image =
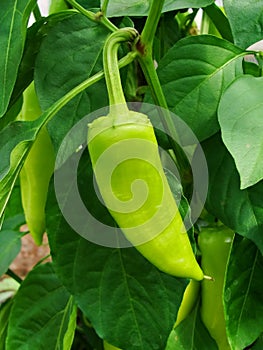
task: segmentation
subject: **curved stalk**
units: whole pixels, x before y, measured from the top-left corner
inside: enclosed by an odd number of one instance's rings
[[[63,107],[72,99],[76,96],[81,92],[87,88],[100,80],[104,77],[104,71],[100,71],[91,77],[81,83],[71,90],[59,100],[56,102],[36,120],[36,124],[40,123],[40,128],[43,126]],[[134,60],[136,56],[136,52],[130,52],[117,63],[117,65],[119,69],[129,64]]]
[[[134,41],[139,35],[137,31],[133,28],[122,28],[116,32],[112,33],[107,39],[104,46],[103,55],[103,61],[105,78],[109,97],[110,112],[114,112],[117,104],[118,106],[118,113],[122,112],[127,113],[128,109],[122,86],[121,81],[118,64],[118,48],[122,42]]]

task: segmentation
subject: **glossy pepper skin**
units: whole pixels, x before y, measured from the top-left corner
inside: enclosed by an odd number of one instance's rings
[[[62,0],[52,0],[49,8],[49,14],[55,13],[60,11],[67,10],[69,8],[66,1]]]
[[[182,301],[177,314],[177,318],[175,323],[174,328],[178,326],[191,312],[196,304],[196,303],[198,299],[200,288],[200,282],[192,279],[187,286],[184,293]]]
[[[172,193],[163,170],[158,150],[158,146],[152,124],[146,115],[128,110],[125,114],[101,117],[89,125],[88,136],[88,146],[96,180],[102,197],[109,211],[127,238],[145,258],[162,271],[173,276],[192,278],[198,280],[202,280],[204,276],[202,271],[195,258],[189,239]]]
[[[220,226],[218,227],[211,227],[203,228],[198,238],[198,242],[201,253],[201,265],[204,273],[209,274],[213,279],[212,281],[204,280],[201,283],[201,306],[200,311],[202,320],[210,334],[215,340],[220,350],[226,350],[231,349],[227,339],[223,303],[223,290],[225,274],[229,255],[234,235],[234,232],[225,226]]]
[[[46,227],[45,222],[45,207],[49,183],[51,177],[54,169],[55,156],[53,146],[46,127],[43,127],[37,137],[28,154],[20,173],[20,180],[22,203],[28,228],[36,244],[41,245],[44,232]],[[36,119],[41,115],[41,111],[35,91],[34,84],[32,82],[25,91],[23,96],[24,98],[22,109],[19,119],[24,121],[28,121]]]
[[[103,343],[104,350],[121,350],[121,349],[114,346],[110,344],[104,340]]]

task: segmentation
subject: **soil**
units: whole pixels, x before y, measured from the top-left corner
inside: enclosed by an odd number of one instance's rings
[[[22,244],[20,252],[10,266],[10,269],[21,278],[24,279],[27,274],[34,266],[37,263],[43,258],[47,256],[50,252],[47,236],[45,234],[43,241],[43,245],[37,246],[34,242],[30,234],[26,234],[26,235],[22,237]],[[50,257],[48,260],[50,261]]]

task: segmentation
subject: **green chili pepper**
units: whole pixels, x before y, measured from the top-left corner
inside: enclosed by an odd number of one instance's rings
[[[153,127],[150,121],[146,115],[129,110],[125,101],[121,85],[117,62],[117,49],[121,41],[133,40],[139,34],[132,28],[125,28],[111,35],[105,43],[104,54],[104,65],[105,75],[110,101],[110,112],[108,116],[100,117],[89,125],[88,134],[88,147],[98,187],[106,206],[126,237],[137,249],[141,254],[162,271],[175,276],[192,278],[198,280],[202,280],[204,275],[196,260],[186,231],[176,203],[164,173],[158,150],[158,146]]]
[[[20,180],[22,203],[24,209],[26,221],[30,232],[36,244],[41,246],[43,234],[45,230],[45,206],[50,178],[51,178],[54,168],[55,159],[53,146],[50,139],[47,129],[44,126],[39,133],[34,143],[31,148],[22,168],[20,174]],[[34,120],[41,115],[41,111],[35,91],[34,84],[32,82],[23,94],[24,99],[21,114],[19,119],[26,121]]]
[[[52,0],[49,8],[49,14],[55,13],[58,12],[65,10],[66,10],[70,7],[66,4],[68,3],[64,0]]]
[[[176,327],[190,314],[194,307],[198,299],[200,287],[200,281],[191,280],[190,281],[185,290],[182,301],[177,314],[177,318],[175,323],[174,328]]]
[[[202,320],[211,335],[216,341],[220,350],[225,350],[230,349],[227,337],[223,301],[223,289],[226,269],[234,234],[234,232],[225,226],[220,226],[216,227],[211,227],[203,228],[198,238],[198,241],[201,253],[201,265],[204,273],[208,274],[214,279],[210,281],[204,280],[201,283],[201,306],[200,311]]]
[[[103,342],[104,350],[121,350],[121,349],[114,346],[110,344],[104,340]]]

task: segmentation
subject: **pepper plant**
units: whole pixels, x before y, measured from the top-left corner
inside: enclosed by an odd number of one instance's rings
[[[237,2],[225,0],[220,8],[213,0],[144,1],[98,0],[52,0],[48,15],[44,15],[36,0],[11,0],[1,2],[0,49],[0,276],[8,275],[13,294],[6,297],[0,292],[0,350],[34,349],[213,350],[263,349],[263,257],[263,189],[262,54],[260,50],[263,22],[263,1],[244,0]],[[47,234],[51,255],[40,260],[23,280],[9,267],[20,251],[25,223],[37,246],[43,245],[43,235]],[[28,24],[33,15],[33,24]]]

